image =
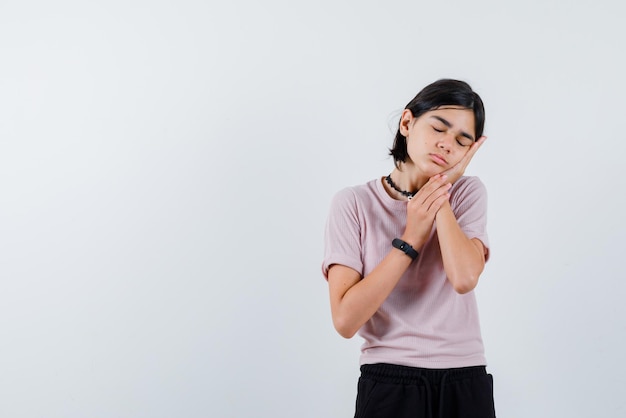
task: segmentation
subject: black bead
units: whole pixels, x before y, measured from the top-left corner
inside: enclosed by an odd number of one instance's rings
[[[386,179],[387,183],[395,190],[405,196],[409,198],[410,198],[414,197],[417,192],[410,192],[399,189],[392,180],[389,174],[385,179]]]

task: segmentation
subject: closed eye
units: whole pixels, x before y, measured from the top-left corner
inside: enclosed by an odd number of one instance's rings
[[[442,129],[437,129],[437,128],[433,126],[433,129],[437,132],[439,132],[440,133],[445,131]]]
[[[465,136],[460,136],[462,137],[458,137],[456,141],[460,146],[465,147],[471,147],[474,142],[475,141],[473,141]]]

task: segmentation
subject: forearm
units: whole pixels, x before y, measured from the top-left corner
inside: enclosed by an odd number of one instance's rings
[[[335,303],[331,304],[334,325],[338,332],[346,338],[351,338],[365,322],[369,320],[376,312],[393,290],[411,262],[411,258],[399,250],[393,248],[379,265],[365,277],[353,285],[338,283],[338,286],[350,286],[347,290]]]
[[[452,210],[449,203],[447,201],[440,209],[436,216],[436,225],[444,269],[448,278],[456,291],[459,293],[466,293],[474,289],[478,282],[479,277],[484,268],[485,262],[485,257],[482,245],[479,245],[467,237],[460,227]]]

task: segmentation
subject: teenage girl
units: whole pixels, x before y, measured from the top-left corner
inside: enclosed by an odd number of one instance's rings
[[[489,244],[486,230],[487,198],[485,187],[477,177],[463,176],[465,169],[486,138],[483,134],[485,115],[482,100],[466,82],[445,79],[426,86],[403,110],[391,153],[395,166],[392,172],[362,185],[340,190],[333,199],[326,227],[323,272],[328,281],[333,324],[340,335],[350,339],[357,331],[364,340],[360,362],[361,368],[356,405],[355,418],[451,417],[495,418],[492,377],[487,372],[474,291],[489,255]]]

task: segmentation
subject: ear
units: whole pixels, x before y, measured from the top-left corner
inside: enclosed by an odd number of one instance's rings
[[[404,109],[402,113],[400,121],[399,128],[401,134],[406,137],[408,136],[409,128],[411,124],[414,119],[412,112],[408,109]]]

